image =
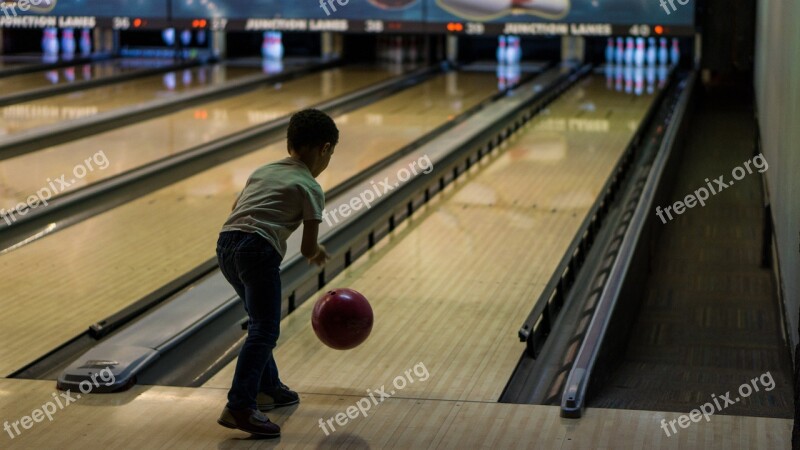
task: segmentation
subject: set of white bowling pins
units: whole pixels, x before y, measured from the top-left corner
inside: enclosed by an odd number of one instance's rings
[[[669,72],[669,65],[650,65],[646,66],[622,65],[623,64],[613,65],[609,64],[605,66],[605,73],[608,89],[612,89],[629,94],[642,95],[645,91],[649,94],[654,93],[657,80],[659,89],[665,86]]]
[[[45,28],[42,41],[42,49],[45,55],[49,57],[58,55],[61,49],[62,54],[68,57],[74,55],[76,50],[75,34],[73,28],[66,28],[62,30],[61,40],[59,43],[58,32],[57,28]],[[81,54],[85,56],[91,54],[92,46],[91,31],[88,29],[82,29],[79,43]]]
[[[521,39],[519,36],[500,36],[498,40],[498,45],[496,57],[499,64],[507,64],[512,65],[521,63],[522,58]]]
[[[284,46],[282,40],[282,33],[280,32],[269,31],[263,33],[262,54],[263,58],[269,60],[281,60],[284,55]]]
[[[645,38],[640,37],[636,38],[630,37],[624,39],[621,37],[617,37],[615,42],[614,38],[608,38],[606,50],[606,62],[609,64],[618,64],[633,65],[641,67],[646,64],[650,66],[658,64],[663,65],[671,64],[675,65],[679,63],[680,59],[680,48],[678,39],[673,38],[671,48],[668,50],[668,40],[665,38],[660,38],[657,45],[656,39],[651,37],[647,39],[647,48],[645,44]]]

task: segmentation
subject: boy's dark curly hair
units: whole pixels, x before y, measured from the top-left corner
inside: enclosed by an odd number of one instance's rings
[[[307,109],[296,113],[291,117],[287,133],[288,147],[301,154],[311,149],[318,148],[329,142],[334,146],[338,143],[339,137],[339,131],[332,118],[323,112],[315,109]]]

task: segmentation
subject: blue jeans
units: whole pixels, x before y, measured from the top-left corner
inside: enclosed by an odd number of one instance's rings
[[[244,302],[244,307],[249,316],[248,335],[239,355],[231,388],[228,394],[228,407],[235,410],[248,409],[257,409],[257,392],[281,385],[277,366],[272,353],[276,345],[280,332],[281,306],[281,289],[280,266],[282,257],[267,240],[255,234],[240,232],[224,232],[220,234],[217,246],[217,255],[220,268],[224,276]]]

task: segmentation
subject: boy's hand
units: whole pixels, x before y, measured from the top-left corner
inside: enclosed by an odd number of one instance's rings
[[[330,255],[326,251],[326,250],[323,246],[318,244],[318,250],[317,254],[313,257],[308,259],[309,264],[315,264],[319,266],[322,266],[330,259]]]

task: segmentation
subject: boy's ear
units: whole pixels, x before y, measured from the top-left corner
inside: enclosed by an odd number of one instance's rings
[[[324,155],[326,155],[332,151],[332,144],[329,142],[323,145],[321,153]]]

